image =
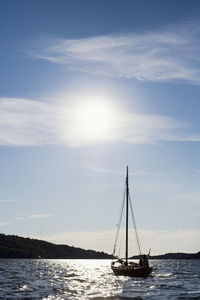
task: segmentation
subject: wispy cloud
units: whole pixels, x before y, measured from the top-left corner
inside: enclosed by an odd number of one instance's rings
[[[0,226],[5,226],[11,224],[8,222],[0,222]]]
[[[200,141],[200,134],[194,134],[190,132],[192,128],[188,124],[184,124],[171,117],[166,116],[137,114],[126,111],[120,108],[118,111],[111,109],[110,115],[112,116],[111,125],[107,135],[103,134],[98,136],[87,136],[87,129],[85,136],[82,129],[85,125],[79,118],[81,107],[79,109],[78,101],[70,101],[70,96],[66,96],[66,101],[59,101],[55,102],[51,101],[47,102],[36,101],[28,99],[12,98],[0,98],[0,145],[19,146],[29,146],[51,144],[63,144],[71,146],[82,146],[100,142],[107,143],[124,142],[133,144],[152,143],[157,143],[161,141]]]
[[[159,31],[132,33],[121,35],[116,35],[100,36],[81,39],[69,39],[47,38],[36,42],[34,48],[29,52],[35,57],[66,66],[68,70],[77,70],[83,72],[100,75],[116,77],[133,78],[144,81],[164,81],[168,82],[183,81],[200,84],[200,62],[199,57],[200,45],[199,24],[186,23],[178,26],[172,26]]]
[[[53,111],[51,106],[38,101],[33,101],[28,99],[14,98],[0,98],[0,142],[1,145],[26,146],[35,145],[46,144],[50,143],[51,139],[57,140],[54,128],[52,128],[51,124],[53,120]]]
[[[119,171],[115,170],[111,170],[98,167],[86,165],[82,165],[82,167],[87,168],[87,169],[95,172],[109,174],[120,175],[124,175],[124,172]]]
[[[150,247],[152,250],[151,255],[162,254],[169,252],[195,252],[199,251],[200,243],[200,230],[196,229],[191,230],[187,230],[181,229],[183,230],[138,230],[139,235],[143,253],[148,253]],[[32,236],[35,238],[46,240],[54,243],[72,245],[76,247],[81,247],[85,249],[93,249],[99,251],[104,251],[108,253],[112,253],[114,244],[114,239],[116,234],[116,230],[107,230],[103,231],[92,231],[88,232],[84,231],[62,232],[50,235],[44,235]],[[130,230],[129,237],[130,235],[130,248],[133,252],[130,254],[137,254],[137,250],[135,240],[135,234],[133,230]],[[121,249],[121,255],[123,250]]]
[[[54,216],[51,214],[31,214],[33,215],[29,215],[24,217],[19,217],[15,219],[17,220],[22,220],[31,219],[46,218]]]
[[[5,199],[1,200],[0,199],[0,203],[5,203],[16,202],[16,200],[8,199],[3,200]]]
[[[199,204],[200,204],[200,191],[196,191],[192,192],[176,193],[170,194],[172,195],[167,196],[167,200],[170,200],[184,202],[191,202],[189,203],[193,202]]]
[[[89,170],[99,173],[111,174],[116,175],[123,175],[125,174],[125,170],[124,172],[116,170],[106,169],[95,166],[83,165],[81,166],[84,167],[88,169]],[[135,171],[137,172],[129,172],[129,175],[140,176],[170,176],[173,174],[160,173],[152,172],[142,171],[144,172],[139,172]]]

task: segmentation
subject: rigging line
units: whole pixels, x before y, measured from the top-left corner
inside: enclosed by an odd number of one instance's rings
[[[119,238],[119,244],[118,242],[119,245],[118,250],[119,256],[118,254],[119,259],[121,256],[122,242],[122,233],[123,232],[119,231],[119,235],[118,240]],[[123,224],[122,225],[123,227]]]
[[[119,221],[117,225],[117,231],[114,244],[113,255],[115,255],[116,248],[119,234],[121,224],[124,207],[125,201],[125,187],[124,185],[123,199],[121,207]]]
[[[122,233],[122,228],[124,228],[125,223],[125,219],[123,216],[121,223],[119,234],[117,245],[117,246],[119,245],[118,249],[119,257],[120,258],[125,258],[125,247],[124,250],[122,245],[126,244],[125,243],[125,237],[123,231]]]
[[[137,244],[140,256],[141,256],[141,249],[138,235],[137,230],[135,219],[132,205],[130,194],[129,195],[129,200],[131,211],[133,223],[135,231],[136,238],[137,242]]]

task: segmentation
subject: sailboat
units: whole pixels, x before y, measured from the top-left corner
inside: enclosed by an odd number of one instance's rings
[[[136,225],[134,216],[131,202],[129,192],[128,171],[128,165],[127,167],[126,181],[125,188],[125,196],[123,201],[122,208],[120,215],[120,219],[118,225],[117,235],[116,236],[114,248],[113,255],[115,255],[115,252],[121,223],[124,205],[125,202],[126,204],[126,224],[125,253],[125,259],[121,258],[117,259],[117,260],[112,262],[111,264],[111,268],[113,271],[115,275],[120,275],[134,277],[148,277],[151,273],[153,269],[149,264],[148,261],[148,255],[149,257],[150,253],[147,255],[142,255],[138,237]],[[140,258],[139,263],[136,263],[129,260],[128,255],[128,247],[129,233],[128,229],[129,225],[129,206],[131,209],[131,211],[133,219],[134,226],[135,228],[136,238],[140,254]]]

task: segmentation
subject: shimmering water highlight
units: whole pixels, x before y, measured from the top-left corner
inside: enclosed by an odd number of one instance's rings
[[[143,279],[139,278],[118,277],[113,274],[110,268],[110,260],[34,260],[0,259],[0,299],[55,299],[59,300],[64,299],[138,299],[196,299],[200,299],[200,260],[160,260],[151,261],[155,271],[151,277]]]

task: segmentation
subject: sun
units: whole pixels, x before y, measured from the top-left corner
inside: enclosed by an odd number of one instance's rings
[[[72,128],[73,134],[73,140],[78,144],[87,144],[100,141],[105,141],[111,139],[114,122],[114,107],[110,103],[106,101],[101,99],[93,98],[94,99],[82,101],[79,103],[76,102],[71,110],[71,119],[70,128]]]
[[[60,136],[65,143],[74,147],[84,146],[91,145],[99,143],[106,143],[115,142],[120,136],[120,128],[122,111],[121,106],[116,103],[118,101],[114,101],[112,96],[98,95],[92,95],[86,96],[80,93],[77,95],[71,95],[70,100],[65,102],[62,100],[60,105],[58,109],[59,117],[59,122],[57,125],[60,131]]]
[[[111,125],[111,117],[109,113],[109,108],[106,104],[101,102],[102,103],[88,103],[83,107],[81,109],[79,115],[79,120],[81,127],[81,131],[83,135],[92,138],[97,139],[107,135]]]

